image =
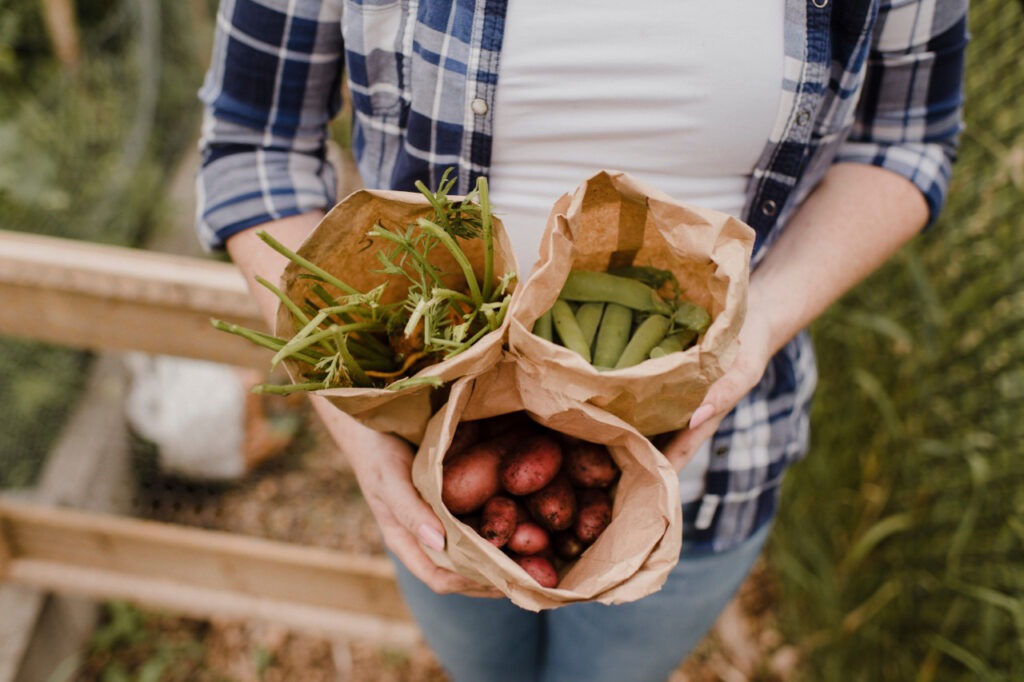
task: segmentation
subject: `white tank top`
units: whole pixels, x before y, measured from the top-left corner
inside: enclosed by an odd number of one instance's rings
[[[530,273],[550,208],[557,198],[601,169],[625,171],[681,200],[741,216],[748,178],[774,126],[782,90],[784,0],[630,0],[509,0],[494,108],[492,162],[489,178],[494,206],[511,234],[522,275]]]
[[[523,277],[532,269],[550,208],[555,200],[601,169],[625,171],[680,200],[741,216],[748,179],[775,123],[782,89],[784,50],[784,0],[629,0],[509,0],[494,109],[494,136],[489,180],[493,205],[510,234]],[[679,477],[684,501],[700,497],[710,452],[706,443]]]

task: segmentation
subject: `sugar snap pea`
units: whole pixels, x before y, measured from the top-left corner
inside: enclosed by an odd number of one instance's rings
[[[688,348],[697,337],[697,333],[689,329],[685,329],[679,332],[667,335],[649,352],[648,357],[653,358],[661,357],[674,352],[680,352]]]
[[[672,316],[672,321],[681,326],[692,330],[698,334],[702,333],[707,329],[710,324],[711,320],[709,313],[702,307],[688,301],[679,301],[676,305],[676,309]]]
[[[585,342],[583,334],[570,306],[566,300],[557,299],[551,309],[551,317],[553,325],[563,345],[578,354],[587,362],[591,362],[590,346]]]
[[[632,309],[670,316],[673,312],[671,306],[652,288],[637,280],[604,272],[581,270],[571,270],[559,295],[562,299],[582,302],[593,301],[613,302]]]
[[[553,341],[552,318],[551,310],[550,309],[546,311],[535,321],[532,332],[536,335],[548,341]]]
[[[633,311],[628,307],[611,302],[606,304],[595,342],[593,361],[594,366],[604,368],[613,368],[617,362],[630,337],[632,326]]]
[[[604,302],[584,302],[575,311],[576,318],[588,347],[592,347],[593,343],[605,306]]]
[[[665,336],[671,325],[671,321],[668,317],[661,315],[649,315],[636,329],[615,365],[616,369],[633,366],[648,358],[650,352]]]

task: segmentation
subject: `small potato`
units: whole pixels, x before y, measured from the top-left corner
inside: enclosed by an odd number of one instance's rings
[[[560,558],[569,561],[573,560],[579,557],[587,546],[571,531],[562,531],[552,535],[551,542],[554,553]]]
[[[497,495],[487,500],[482,509],[481,516],[480,535],[489,542],[499,548],[505,546],[509,541],[517,527],[518,506],[515,501],[508,497],[501,495]]]
[[[501,491],[499,468],[504,450],[494,443],[480,443],[468,449],[445,459],[442,474],[442,501],[452,514],[465,514],[480,508],[489,499]]]
[[[458,520],[465,524],[479,534],[482,521],[480,513],[473,513],[469,514],[462,514],[457,516]]]
[[[607,488],[618,479],[621,471],[605,445],[582,441],[565,446],[563,454],[563,469],[570,480],[575,486],[583,488]]]
[[[487,439],[510,436],[517,439],[525,433],[532,433],[540,429],[539,425],[531,419],[528,413],[524,411],[516,411],[480,420],[481,436]]]
[[[481,429],[481,422],[478,420],[460,422],[457,426],[448,449],[448,456],[452,456],[468,449],[480,441]]]
[[[563,475],[558,475],[547,485],[526,498],[527,506],[534,519],[544,527],[552,531],[564,530],[572,526],[574,522],[576,513],[576,497],[570,481]]]
[[[553,564],[546,558],[533,555],[527,556],[512,556],[513,560],[526,571],[528,575],[538,582],[541,586],[551,588],[556,587],[559,581],[558,574]]]
[[[534,555],[546,551],[550,545],[550,538],[548,532],[539,525],[531,521],[519,522],[505,546],[510,551],[522,555]]]
[[[549,435],[539,434],[528,437],[510,450],[502,460],[500,471],[503,488],[513,495],[527,495],[543,488],[555,477],[562,465],[562,452],[558,441]]]
[[[612,513],[612,502],[608,494],[603,489],[580,489],[578,493],[578,507],[576,519],[573,528],[575,535],[586,545],[592,544],[607,527],[611,521]]]

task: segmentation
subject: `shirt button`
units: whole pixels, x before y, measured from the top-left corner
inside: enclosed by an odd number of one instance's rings
[[[716,447],[714,454],[719,457],[725,456],[728,452],[728,447],[723,445]]]
[[[488,103],[483,99],[477,98],[472,100],[471,105],[471,109],[473,113],[479,116],[487,114],[489,107]]]
[[[802,109],[797,113],[796,120],[796,124],[801,127],[806,125],[810,120],[810,111],[806,109]]]
[[[760,208],[762,214],[769,217],[773,216],[777,213],[778,209],[778,205],[776,201],[771,199],[767,199],[761,203]]]

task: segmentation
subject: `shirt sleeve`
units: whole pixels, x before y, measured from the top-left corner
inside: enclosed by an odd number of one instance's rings
[[[943,206],[962,128],[964,55],[967,39],[967,0],[925,0],[910,2],[881,2],[872,49],[866,69],[864,88],[852,134],[839,151],[837,160],[864,163],[883,167],[904,176],[918,187],[928,203],[931,225]]]
[[[218,11],[211,63],[198,96],[203,106],[203,125],[200,140],[201,166],[197,176],[197,233],[206,249],[220,250],[230,235],[268,221],[332,206],[336,198],[336,175],[326,156],[329,123],[340,110],[343,55],[340,1],[223,0]]]

